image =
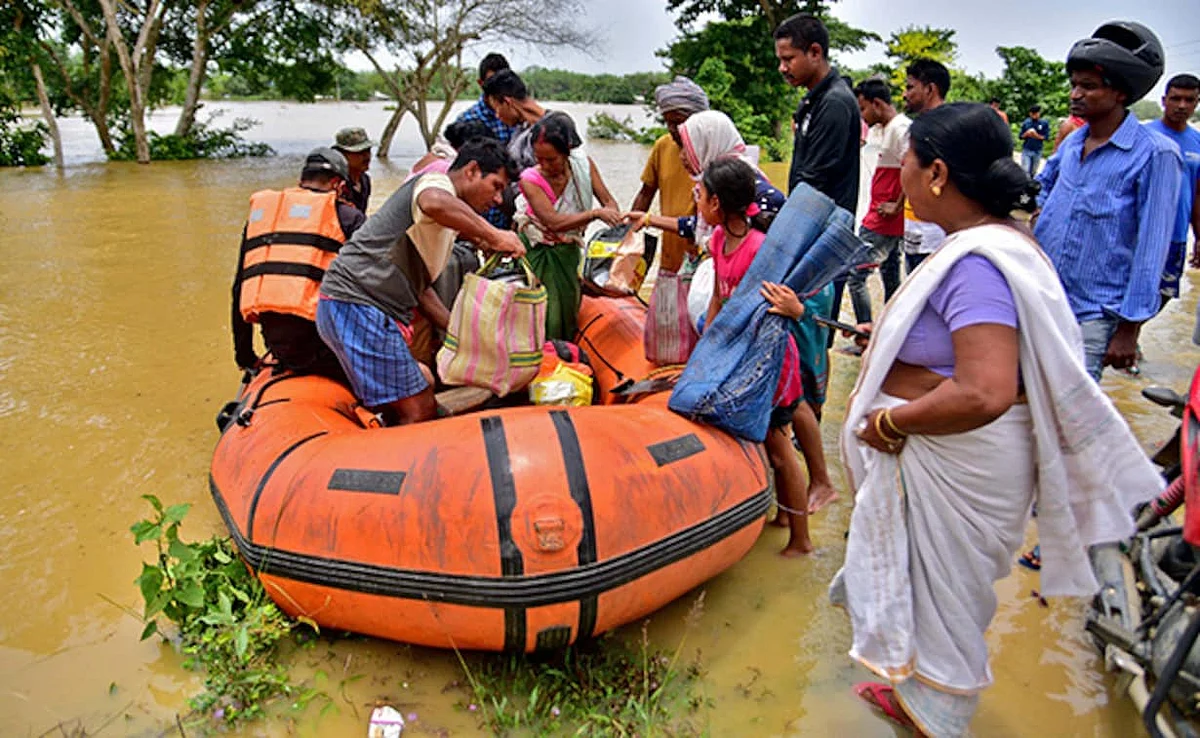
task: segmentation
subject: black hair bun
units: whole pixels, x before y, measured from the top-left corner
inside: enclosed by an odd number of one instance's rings
[[[993,216],[1006,217],[1014,210],[1033,212],[1036,208],[1036,198],[1040,190],[1040,184],[1031,178],[1011,156],[1004,156],[993,161],[981,179],[980,184],[981,193],[980,201]]]

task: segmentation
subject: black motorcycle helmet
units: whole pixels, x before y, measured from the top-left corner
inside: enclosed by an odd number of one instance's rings
[[[1131,105],[1146,95],[1159,80],[1164,70],[1164,50],[1157,36],[1142,24],[1130,21],[1112,21],[1099,27],[1090,38],[1080,40],[1073,45],[1067,57],[1067,71],[1099,69],[1112,86],[1126,93],[1126,105]]]

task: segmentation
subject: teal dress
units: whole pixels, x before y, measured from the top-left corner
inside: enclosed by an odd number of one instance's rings
[[[800,320],[790,321],[789,325],[799,351],[801,375],[804,391],[804,398],[811,404],[819,406],[825,402],[828,379],[828,358],[827,343],[830,329],[816,323],[811,316],[818,315],[827,319],[832,315],[835,286],[831,283],[803,302],[805,314]]]

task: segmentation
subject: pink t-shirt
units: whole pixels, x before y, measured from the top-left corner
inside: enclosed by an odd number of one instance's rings
[[[437,158],[432,161],[421,169],[410,172],[404,181],[405,183],[414,178],[430,172],[435,172],[448,175],[452,161],[448,159]]]
[[[725,233],[723,227],[719,226],[714,229],[709,246],[712,253],[715,277],[714,292],[722,305],[728,300],[750,267],[765,238],[764,232],[752,229],[739,246],[731,254],[725,255]],[[803,396],[798,350],[793,337],[789,331],[780,378],[772,403],[777,406],[787,406],[801,400]]]
[[[530,167],[523,170],[519,176],[520,181],[528,183],[538,187],[544,191],[551,203],[556,203],[559,197],[554,191],[550,183],[539,170],[534,167]],[[534,215],[533,207],[527,204],[526,211],[527,215]]]

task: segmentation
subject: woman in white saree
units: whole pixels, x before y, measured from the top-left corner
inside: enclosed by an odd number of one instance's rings
[[[851,655],[887,682],[856,685],[856,693],[891,718],[932,737],[965,735],[981,691],[992,682],[984,635],[997,607],[993,582],[1008,575],[1035,503],[1042,546],[1042,594],[1088,596],[1098,588],[1085,554],[1088,545],[1126,538],[1134,529],[1130,508],[1158,493],[1163,484],[1118,413],[1085,372],[1080,334],[1055,271],[1027,232],[1007,218],[1012,209],[1032,207],[1033,184],[1012,158],[1011,134],[986,105],[959,103],[928,111],[913,123],[900,179],[918,217],[943,227],[949,238],[903,285],[877,323],[847,413],[841,440],[844,463],[856,496],[844,565],[831,586],[832,601],[847,608],[854,629]]]

